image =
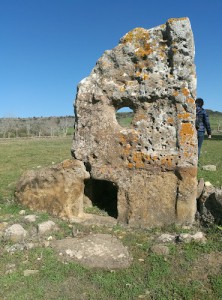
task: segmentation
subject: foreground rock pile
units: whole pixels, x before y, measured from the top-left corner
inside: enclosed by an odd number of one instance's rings
[[[115,232],[112,227],[103,227],[104,233],[97,233],[93,232],[93,227],[82,227],[82,231],[78,230],[77,223],[69,224],[70,231],[64,238],[60,239],[62,229],[56,220],[39,221],[39,216],[34,214],[28,214],[22,209],[16,223],[11,221],[7,222],[1,222],[0,227],[1,253],[7,252],[13,255],[18,251],[22,251],[27,254],[27,252],[35,248],[44,248],[51,247],[57,255],[58,260],[68,263],[68,262],[75,261],[84,266],[106,269],[113,269],[126,268],[131,265],[133,258],[127,247],[121,241],[122,235],[106,233],[110,231]],[[151,241],[152,246],[147,249],[147,254],[154,253],[157,255],[168,255],[170,252],[169,244],[176,243],[190,243],[192,241],[205,244],[206,240],[205,234],[194,227],[185,227],[181,230],[187,231],[187,233],[169,233],[148,235],[147,240]],[[24,276],[28,276],[36,274],[39,270],[30,270],[28,269],[24,271]],[[13,266],[8,266],[6,273],[13,272]],[[115,231],[124,234],[124,229]]]

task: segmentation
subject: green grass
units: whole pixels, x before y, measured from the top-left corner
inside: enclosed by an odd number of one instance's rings
[[[211,127],[213,134],[217,134],[218,132],[217,133],[218,128],[218,126],[222,133],[222,114],[221,112],[217,112],[209,110],[207,110],[209,116]]]
[[[206,137],[205,138],[201,151],[201,154],[199,162],[198,174],[198,178],[204,178],[205,181],[210,181],[214,186],[221,187],[222,185],[222,135],[213,135],[211,140]],[[202,166],[204,166],[205,165],[215,165],[217,169],[216,171],[206,171],[202,170]]]
[[[72,136],[68,136],[66,137],[52,138],[48,138],[18,139],[0,139],[0,198],[4,197],[5,198],[12,197],[15,185],[18,179],[24,171],[41,167],[52,165],[52,163],[57,163],[71,157],[70,151],[72,143]]]
[[[104,227],[74,225],[85,235],[94,232],[108,233],[119,238],[128,249],[133,258],[132,264],[128,269],[118,270],[104,270],[82,267],[76,263],[64,263],[59,261],[52,249],[39,247],[31,250],[18,251],[13,254],[5,252],[3,248],[8,242],[2,241],[0,248],[0,299],[85,299],[96,300],[100,299],[109,300],[154,299],[158,300],[183,299],[187,300],[200,299],[222,299],[222,281],[221,272],[216,273],[200,267],[207,261],[204,255],[221,253],[222,245],[221,229],[217,227],[205,229],[207,240],[205,244],[194,243],[184,244],[186,243],[169,244],[170,254],[165,257],[156,255],[150,252],[150,248],[155,242],[155,237],[164,232],[178,234],[182,231],[187,233],[187,230],[174,226],[149,230],[123,228],[119,225],[112,228]],[[50,139],[24,139],[0,140],[0,222],[20,222],[22,218],[19,212],[23,207],[19,206],[13,202],[13,190],[16,183],[22,173],[27,170],[52,165],[70,157],[70,150],[72,142],[72,137]],[[221,171],[222,151],[222,141],[220,137],[214,136],[212,140],[204,140],[200,164],[216,164],[218,172],[203,172],[199,167],[199,175],[213,184],[222,185]],[[73,236],[68,223],[51,217],[47,214],[38,214],[38,222],[51,219],[58,224],[60,230],[53,235],[58,239]],[[39,270],[38,274],[26,277],[22,273],[27,269]],[[12,263],[15,267],[14,271],[7,273],[7,268]],[[200,271],[195,268],[199,260]],[[206,279],[201,277],[207,272]],[[205,230],[197,228],[196,230]],[[92,208],[92,212],[96,209]]]
[[[108,232],[120,239],[122,235],[122,241],[128,248],[134,259],[132,264],[128,269],[118,270],[109,270],[93,269],[82,267],[76,263],[69,263],[65,264],[58,260],[51,248],[38,248],[23,252],[17,252],[12,255],[4,252],[1,256],[0,265],[0,296],[4,299],[108,299],[118,299],[122,300],[135,299],[192,299],[220,299],[221,293],[221,274],[211,274],[209,271],[209,279],[205,283],[201,278],[203,270],[201,268],[199,273],[195,277],[191,275],[197,260],[203,254],[221,250],[221,239],[215,229],[211,239],[211,233],[208,233],[208,242],[203,245],[197,243],[185,244],[174,244],[170,245],[170,253],[167,257],[155,255],[149,251],[150,247],[153,243],[151,237],[155,236],[154,232],[142,230],[131,230],[118,227],[117,231],[115,227],[111,231],[106,228],[100,228],[104,232]],[[38,274],[28,277],[24,277],[23,273],[25,269],[39,270]],[[12,264],[16,267],[12,273],[6,274],[7,265]],[[63,237],[68,234],[66,230]]]

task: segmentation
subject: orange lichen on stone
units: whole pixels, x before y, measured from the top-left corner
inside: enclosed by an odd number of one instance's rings
[[[188,89],[187,88],[183,88],[182,91],[183,95],[187,97],[189,94],[190,94]]]
[[[186,120],[187,119],[190,117],[190,113],[186,113],[188,112],[184,113],[178,114],[178,118]]]
[[[147,115],[143,113],[138,113],[136,114],[135,114],[134,118],[134,122],[137,122],[143,120],[147,120]]]
[[[74,166],[74,161],[70,159],[68,159],[62,162],[62,167],[65,169],[67,169],[73,166]]]
[[[174,89],[173,96],[175,97],[179,95],[179,92],[175,90]]]
[[[147,56],[153,52],[153,50],[150,44],[151,43],[147,43],[146,41],[145,45],[142,45],[135,51],[136,55],[142,58],[146,56]]]
[[[181,18],[172,18],[168,19],[168,22],[171,23],[179,21],[187,20],[187,18],[185,17]]]
[[[187,158],[191,157],[193,154],[194,153],[189,152],[185,150],[184,152],[183,150],[183,156]]]
[[[187,142],[194,134],[194,129],[191,123],[182,123],[181,128],[179,135],[180,135],[180,140],[181,144],[183,144]]]
[[[133,161],[136,168],[143,168],[144,166],[145,157],[143,156],[146,156],[142,153],[140,152],[136,152],[134,153],[133,154]]]
[[[147,74],[143,74],[142,78],[144,79],[142,80],[145,80],[149,78],[149,75]]]
[[[129,43],[127,42],[137,43],[141,41],[142,39],[142,41],[146,40],[145,41],[149,40],[150,36],[149,38],[149,33],[143,28],[135,28],[135,29],[129,32],[125,35],[123,39],[123,43]]]
[[[169,124],[173,124],[174,123],[174,119],[171,117],[170,116],[167,120],[168,125]]]
[[[133,168],[134,167],[133,163],[128,163],[128,168]]]
[[[186,99],[187,103],[189,103],[194,104],[195,102],[196,101],[192,98],[188,98]]]
[[[162,166],[163,165],[170,167],[172,166],[172,158],[167,156],[168,157],[165,157],[160,160]]]

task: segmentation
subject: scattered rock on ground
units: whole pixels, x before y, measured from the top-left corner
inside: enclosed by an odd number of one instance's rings
[[[37,217],[36,215],[28,215],[24,217],[24,220],[28,223],[32,223],[36,221]]]
[[[27,234],[27,231],[19,224],[13,224],[12,226],[8,227],[5,231],[4,238],[13,242],[18,242],[23,241]]]
[[[184,233],[172,235],[170,234],[166,234],[166,233],[161,235],[157,238],[158,242],[166,243],[171,242],[184,242],[188,243],[192,241],[201,242],[203,243],[206,242],[206,238],[203,232],[197,232],[194,234]]]
[[[202,170],[209,171],[216,171],[216,166],[214,165],[204,165],[206,166],[202,166]]]
[[[168,255],[170,252],[168,247],[164,245],[157,244],[155,245],[154,245],[150,248],[151,252],[152,252],[158,255]]]
[[[39,235],[43,235],[48,233],[52,231],[55,231],[57,228],[56,224],[52,221],[51,220],[43,222],[39,224],[38,224],[37,228],[38,232]]]
[[[206,183],[205,182],[204,188],[199,198],[197,198],[197,215],[196,215],[202,225],[207,226],[208,226],[214,223],[218,224],[222,224],[222,189],[220,189],[216,188],[211,185],[206,185]]]
[[[61,257],[65,260],[74,260],[78,262],[83,265],[100,268],[108,269],[112,269],[125,268],[130,266],[132,260],[128,251],[118,239],[108,234],[94,234],[81,238],[69,238],[61,240],[56,240],[51,243],[51,246],[55,249],[61,259]]]
[[[26,269],[28,270],[24,270],[23,275],[26,276],[35,275],[39,273],[39,270],[30,270]]]
[[[175,240],[175,236],[170,234],[166,234],[168,233],[164,234],[163,234],[160,236],[158,238],[159,241],[164,243],[169,242],[171,242]]]

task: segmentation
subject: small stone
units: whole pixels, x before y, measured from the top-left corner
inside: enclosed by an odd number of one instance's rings
[[[181,233],[179,236],[181,240],[182,241],[186,243],[188,243],[192,240],[192,236],[190,234],[186,233]]]
[[[10,263],[6,265],[6,270],[5,274],[10,274],[16,271],[16,265],[14,264],[10,264]]]
[[[27,249],[33,249],[35,246],[35,244],[31,242],[29,243],[27,243],[26,246]]]
[[[202,170],[209,171],[216,171],[216,166],[214,165],[204,165],[206,166],[202,166]]]
[[[139,260],[137,261],[144,262],[144,259],[140,258],[141,259],[137,259]]]
[[[197,232],[196,234],[192,235],[192,239],[196,240],[194,241],[206,242],[206,238],[203,232]]]
[[[9,224],[6,222],[1,222],[0,225],[0,231],[4,230],[7,226]]]
[[[43,246],[47,248],[48,247],[50,246],[50,242],[48,241],[44,241],[43,244]]]
[[[6,252],[11,253],[13,253],[17,251],[22,251],[27,247],[23,244],[17,243],[11,246],[6,246],[5,248]]]
[[[27,231],[19,224],[13,224],[13,225],[6,229],[5,231],[4,238],[13,242],[18,242],[23,241],[27,234]]]
[[[157,245],[154,245],[150,248],[151,252],[152,252],[158,255],[168,255],[169,253],[169,248],[167,246],[163,245],[155,244]]]
[[[52,231],[56,230],[56,225],[53,221],[49,220],[50,221],[46,221],[40,224],[38,224],[37,231],[38,229],[38,234],[41,235],[43,235]]]
[[[162,235],[158,237],[158,239],[159,241],[164,243],[167,242],[171,242],[175,240],[175,236],[174,235],[166,234],[162,234]]]
[[[26,213],[26,211],[24,210],[20,210],[19,213],[19,215],[25,215]]]
[[[29,223],[32,223],[36,221],[37,216],[35,215],[28,215],[24,217],[24,220]]]
[[[206,181],[205,184],[206,187],[211,187],[213,185],[208,181]]]
[[[28,270],[24,270],[23,275],[26,276],[34,275],[39,273],[39,270],[30,270],[26,269]]]

